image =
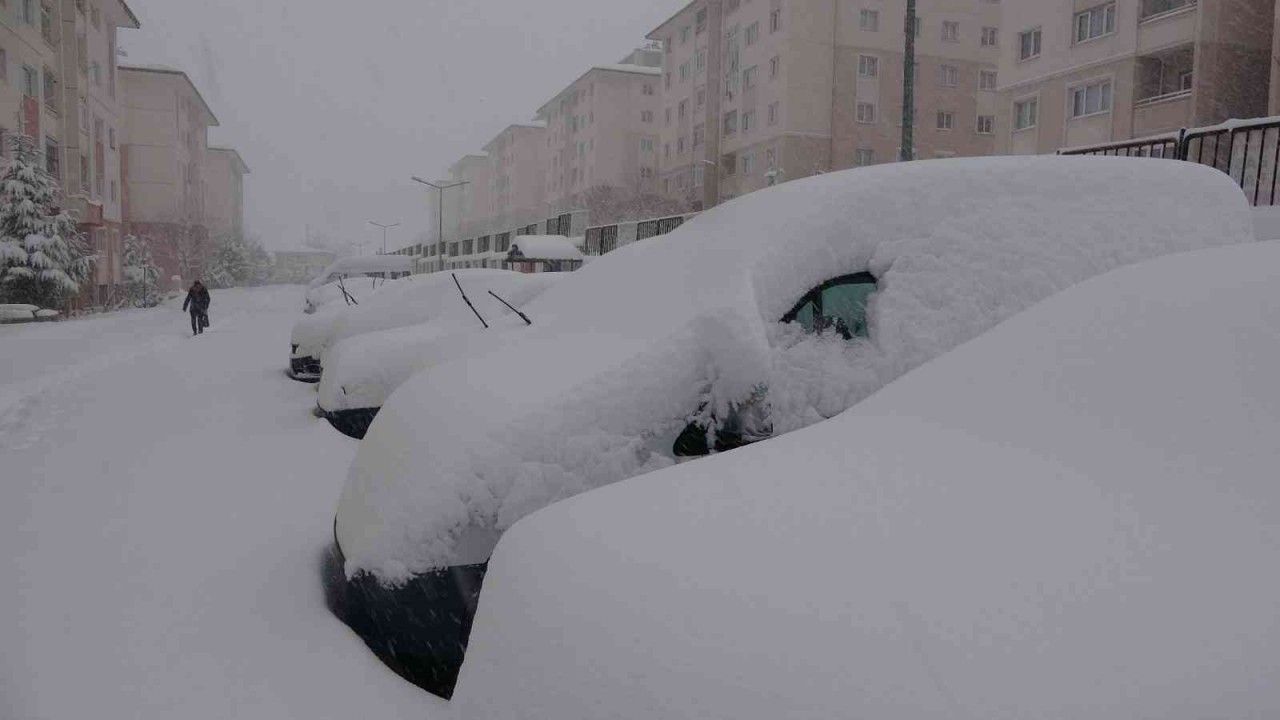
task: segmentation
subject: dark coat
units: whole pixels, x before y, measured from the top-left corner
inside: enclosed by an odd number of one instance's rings
[[[203,313],[208,310],[211,300],[208,289],[202,285],[193,285],[189,290],[183,305],[183,310],[188,310],[189,306],[191,311]]]

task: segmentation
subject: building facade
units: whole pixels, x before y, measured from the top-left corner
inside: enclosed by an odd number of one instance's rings
[[[551,212],[586,206],[586,192],[595,188],[610,188],[612,192],[628,196],[653,195],[656,191],[659,90],[662,69],[641,63],[657,63],[660,56],[655,50],[641,49],[627,56],[621,64],[593,66],[538,109],[537,118],[545,124],[544,190],[547,208]]]
[[[43,153],[45,166],[61,186],[63,206],[76,217],[86,240],[96,256],[94,274],[80,301],[86,304],[108,304],[123,282],[123,267],[120,146],[123,122],[122,92],[118,81],[116,61],[117,29],[140,27],[137,18],[122,0],[15,0],[0,3],[0,137],[21,132],[33,138]],[[7,140],[0,140],[7,154]]]
[[[548,129],[541,125],[518,124],[509,126],[483,147],[490,165],[488,173],[491,182],[488,194],[489,204],[486,214],[491,226],[501,227],[532,222],[545,215],[545,160],[548,150],[547,141]]]
[[[704,207],[775,183],[823,172],[898,160],[901,134],[905,0],[695,0],[647,35],[664,46],[659,184],[665,195]],[[989,0],[918,0],[915,141],[916,158],[986,155],[994,151],[997,71],[1002,3]]]
[[[169,68],[120,66],[119,73],[125,99],[125,135],[122,156],[123,208],[125,231],[147,240],[169,286],[182,285],[200,273],[209,247],[209,228],[205,204],[207,177],[207,130],[219,122],[185,72]]]
[[[207,227],[213,238],[230,235],[244,237],[244,203],[243,176],[251,172],[237,151],[231,148],[209,147],[206,153],[207,172],[204,203]]]
[[[1145,137],[1188,127],[1211,125],[1230,119],[1262,116],[1268,113],[1276,8],[1273,0],[1078,0],[1068,4],[1049,0],[1004,2],[1008,41],[1002,49],[1000,65],[1000,108],[998,153],[1047,153],[1063,148]]]

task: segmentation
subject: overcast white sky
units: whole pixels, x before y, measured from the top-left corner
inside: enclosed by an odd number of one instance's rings
[[[392,232],[390,246],[403,246],[429,223],[427,189],[410,182],[409,175],[440,176],[460,155],[476,151],[509,123],[530,120],[535,109],[593,64],[616,62],[687,0],[368,0],[358,3],[274,0],[126,0],[142,22],[142,30],[121,30],[122,63],[161,63],[186,69],[222,123],[211,131],[210,144],[235,146],[251,169],[245,186],[247,226],[273,250],[301,246],[305,223],[356,242],[381,243],[381,231],[366,224],[369,219],[403,224]]]

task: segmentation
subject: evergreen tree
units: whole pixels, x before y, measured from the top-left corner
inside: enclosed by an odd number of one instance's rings
[[[61,307],[78,293],[90,276],[93,258],[77,230],[75,220],[57,207],[59,188],[56,180],[45,171],[34,140],[22,134],[13,134],[10,140],[12,161],[0,180],[0,298],[10,302],[27,303],[50,308]]]
[[[252,268],[249,248],[241,237],[235,234],[231,234],[220,237],[215,243],[213,251],[205,268],[205,274],[208,285],[213,288],[227,288],[242,284],[250,277]]]
[[[158,304],[162,298],[159,287],[160,268],[156,265],[152,256],[150,245],[145,241],[133,235],[129,235],[124,238],[123,274],[126,281],[126,300],[136,307],[152,307]]]

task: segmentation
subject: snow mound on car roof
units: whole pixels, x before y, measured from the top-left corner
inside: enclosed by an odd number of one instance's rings
[[[1251,217],[1243,195],[1224,173],[1194,164],[1123,158],[1067,157],[1008,157],[904,163],[826,174],[743,196],[702,214],[668,235],[632,244],[601,258],[528,305],[536,325],[504,345],[421,373],[393,394],[362,443],[340,500],[337,533],[351,573],[364,569],[390,581],[453,563],[458,536],[469,527],[505,529],[521,517],[556,500],[670,464],[670,441],[702,401],[721,416],[765,384],[777,432],[804,427],[851,406],[895,378],[1065,287],[1120,265],[1175,251],[1253,240]],[[833,277],[867,270],[878,276],[880,290],[869,302],[871,341],[846,344],[799,336],[776,323],[808,290]]]
[[[1280,486],[1274,479],[1280,460],[1280,395],[1274,374],[1280,363],[1280,242],[1180,254],[1127,268],[1079,285],[896,382],[835,419],[790,435],[573,498],[521,521],[502,538],[491,560],[454,702],[462,719],[546,718],[1026,718],[1266,718],[1280,716],[1280,581],[1270,569],[1280,552]]]
[[[309,287],[315,288],[342,277],[381,273],[411,272],[413,268],[413,258],[406,256],[385,254],[381,255],[346,257],[337,259],[323,270],[320,274],[309,283]]]

